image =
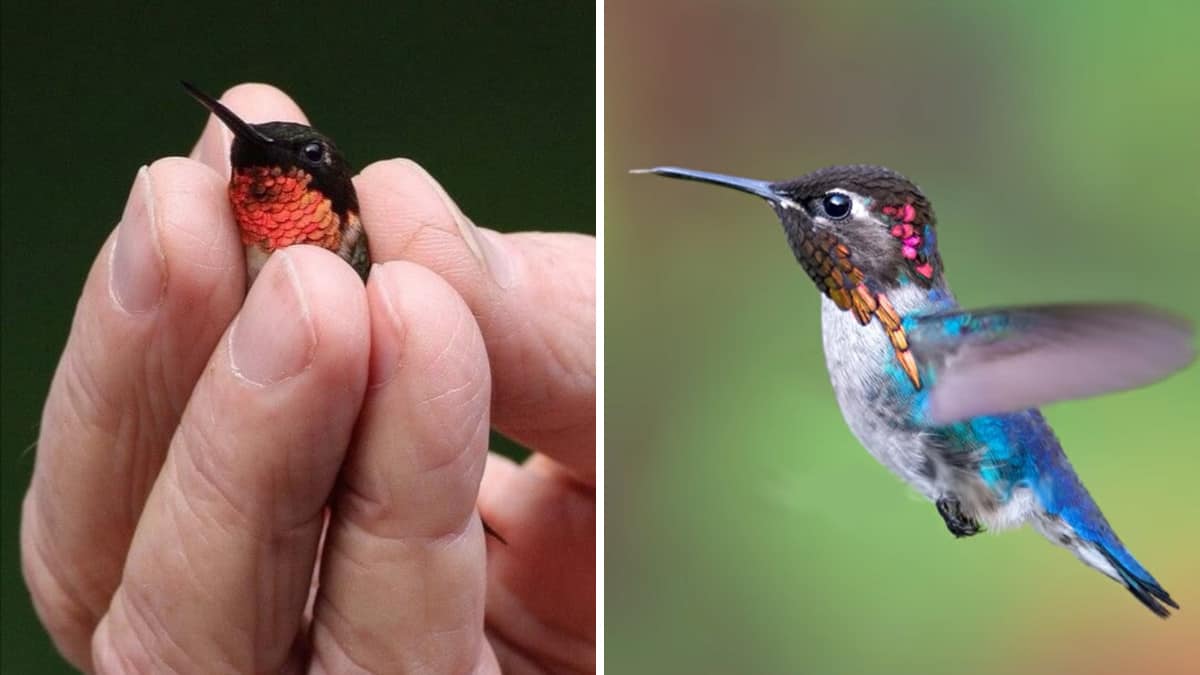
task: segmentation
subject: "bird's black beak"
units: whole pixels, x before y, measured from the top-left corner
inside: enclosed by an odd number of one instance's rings
[[[696,181],[718,185],[749,193],[763,198],[773,203],[777,203],[787,200],[786,196],[778,193],[773,189],[771,182],[675,167],[654,167],[656,168],[632,170],[631,173],[639,174],[648,173],[673,178]]]
[[[189,82],[181,81],[182,86],[197,100],[216,116],[241,140],[263,145],[273,144],[274,140],[243,120],[217,100],[200,90]]]

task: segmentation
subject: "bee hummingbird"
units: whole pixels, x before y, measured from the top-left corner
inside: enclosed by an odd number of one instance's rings
[[[278,248],[295,244],[313,244],[329,249],[351,264],[365,281],[370,267],[367,238],[360,220],[357,196],[352,181],[352,169],[331,139],[307,125],[285,122],[247,123],[218,101],[184,81],[184,88],[228,127],[234,136],[230,154],[232,169],[229,196],[247,256],[248,284],[252,282],[270,254]]]
[[[1036,405],[1133,387],[1160,379],[1193,360],[1192,333],[1188,324],[1157,310],[1137,305],[1055,305],[963,311],[946,283],[931,204],[913,183],[889,169],[871,166],[842,166],[822,169],[791,181],[770,182],[670,167],[634,171],[721,185],[764,198],[779,218],[794,255],[822,293],[822,341],[835,396],[851,432],[877,460],[933,502],[950,533],[959,538],[1029,523],[1052,542],[1068,549],[1084,563],[1119,582],[1154,613],[1165,618],[1178,604],[1122,544],[1073,470],[1055,435]]]

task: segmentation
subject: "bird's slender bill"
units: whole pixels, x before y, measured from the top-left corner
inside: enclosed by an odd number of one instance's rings
[[[182,86],[196,99],[216,116],[239,138],[245,141],[261,144],[271,144],[275,141],[243,120],[217,100],[200,90],[189,82],[181,81]]]
[[[721,174],[675,167],[653,167],[655,168],[631,170],[635,174],[652,174],[667,177],[707,183],[727,187],[752,194],[774,202],[780,201],[782,197],[772,189],[771,182]]]

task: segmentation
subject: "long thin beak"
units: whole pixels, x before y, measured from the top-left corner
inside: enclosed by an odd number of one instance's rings
[[[630,173],[639,174],[653,174],[667,177],[708,183],[723,186],[756,195],[773,202],[779,202],[786,198],[772,190],[770,182],[676,167],[654,167],[656,168],[631,170]]]
[[[182,86],[197,100],[216,116],[239,138],[243,140],[260,144],[273,144],[274,140],[256,129],[248,123],[243,120],[217,100],[203,92],[189,82],[181,81]]]

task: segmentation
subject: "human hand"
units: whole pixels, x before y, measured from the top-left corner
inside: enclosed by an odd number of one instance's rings
[[[502,235],[474,228],[427,173],[411,162],[395,159],[368,167],[356,181],[375,266],[365,290],[349,266],[323,250],[295,246],[274,255],[243,302],[245,262],[225,193],[230,137],[212,119],[190,159],[163,159],[139,173],[121,224],[104,245],[91,271],[45,408],[35,472],[25,503],[22,527],[23,568],[39,614],[65,657],[85,670],[376,671],[586,671],[594,668],[594,335],[594,240],[571,235]],[[224,102],[251,121],[305,119],[293,102],[271,87],[244,85],[229,91]],[[485,461],[489,423],[540,452],[521,467],[493,455]],[[484,541],[475,506],[508,544]],[[319,550],[327,505],[331,516]]]

